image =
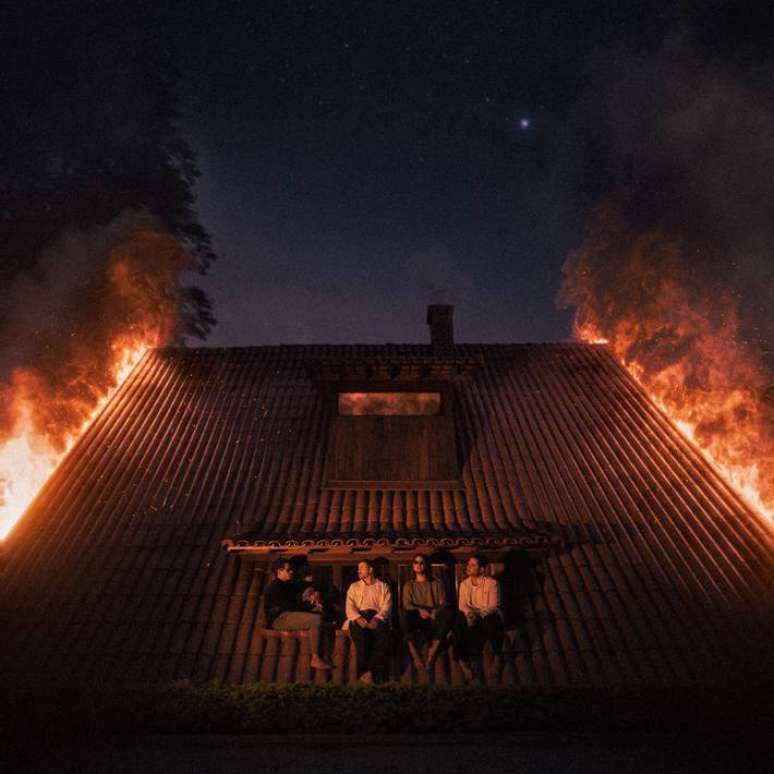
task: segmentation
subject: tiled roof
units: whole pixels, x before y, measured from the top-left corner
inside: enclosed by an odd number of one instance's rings
[[[322,486],[327,424],[321,394],[307,370],[309,363],[428,361],[434,353],[429,346],[293,346],[217,349],[168,349],[149,352],[61,465],[7,541],[0,599],[13,636],[4,643],[0,670],[51,668],[67,674],[133,678],[186,677],[244,680],[261,675],[264,646],[256,625],[264,565],[234,559],[221,548],[224,540],[260,545],[409,542],[461,544],[548,534],[561,542],[544,562],[542,584],[530,596],[516,635],[514,682],[548,684],[687,680],[723,670],[770,651],[774,551],[770,532],[651,403],[605,348],[579,344],[458,346],[444,356],[478,364],[473,374],[455,381],[457,443],[464,489],[436,491],[326,490]]]

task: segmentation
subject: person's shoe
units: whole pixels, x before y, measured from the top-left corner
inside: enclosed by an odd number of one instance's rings
[[[311,657],[310,664],[311,668],[321,670],[328,670],[332,668],[332,666],[316,654]]]
[[[467,663],[463,661],[459,661],[458,663],[461,671],[465,680],[465,681],[469,683],[473,681],[474,677],[473,673],[470,667]]]
[[[366,672],[358,678],[358,682],[364,685],[372,685],[374,681],[373,677],[371,672]]]

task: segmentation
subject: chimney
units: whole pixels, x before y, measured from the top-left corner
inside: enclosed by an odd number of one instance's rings
[[[430,328],[431,345],[436,349],[440,349],[454,345],[453,317],[454,305],[429,305],[427,309],[427,323]]]

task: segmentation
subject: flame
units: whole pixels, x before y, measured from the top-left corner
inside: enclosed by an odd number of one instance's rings
[[[17,300],[18,317],[5,322],[4,334],[10,330],[23,346],[5,348],[1,353],[14,367],[0,384],[0,541],[9,534],[61,460],[81,436],[148,348],[162,346],[175,338],[185,307],[185,294],[179,284],[180,275],[193,267],[193,259],[184,244],[143,213],[125,213],[107,226],[90,231],[69,233],[40,257],[42,281],[21,277],[8,295]]]
[[[109,367],[109,385],[79,428],[53,438],[41,432],[33,419],[35,408],[33,401],[25,389],[17,389],[14,397],[16,420],[10,437],[0,445],[0,540],[4,539],[11,531],[41,488],[78,439],[88,428],[148,349],[158,343],[152,340],[132,341],[122,337],[112,345],[113,361]]]
[[[581,321],[576,317],[573,332],[575,337],[586,342],[608,344],[637,382],[644,387],[650,398],[691,444],[699,449],[710,464],[750,506],[774,523],[774,482],[764,479],[764,470],[771,465],[771,440],[763,438],[761,401],[757,389],[730,388],[713,390],[692,385],[684,362],[680,361],[655,372],[641,359],[626,357],[635,347],[641,333],[633,319],[619,322],[611,336],[604,336],[595,322],[589,319]],[[715,369],[728,368],[733,356],[739,356],[736,351],[729,353],[728,348],[734,349],[730,341],[711,337],[704,342],[709,363],[714,355]],[[754,375],[750,374],[750,385],[755,383]]]
[[[661,230],[640,231],[632,227],[619,208],[603,205],[595,213],[585,242],[568,256],[563,268],[564,278],[556,303],[576,308],[572,334],[589,343],[604,343],[691,444],[700,450],[709,463],[751,506],[774,524],[774,374],[765,343],[774,330],[763,309],[751,304],[749,291],[738,285],[733,262],[713,248]]]

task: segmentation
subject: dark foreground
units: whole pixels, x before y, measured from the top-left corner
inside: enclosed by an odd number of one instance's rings
[[[0,685],[0,768],[3,772],[105,772],[109,774],[171,772],[269,772],[273,774],[376,773],[427,774],[535,772],[698,773],[754,774],[774,771],[774,687],[768,683],[614,689],[587,688],[557,692],[492,689],[471,686],[452,688],[388,685],[366,687],[260,684],[240,686],[182,683],[110,686],[57,683],[29,678]]]
[[[478,772],[559,772],[655,774],[695,772],[705,774],[754,774],[772,771],[770,740],[737,732],[732,734],[692,735],[629,733],[613,738],[594,735],[525,734],[469,735],[398,735],[374,737],[333,736],[255,736],[195,735],[109,736],[79,744],[75,742],[43,750],[18,751],[6,770],[22,772],[105,772],[111,774],[189,772],[258,772],[312,774],[342,774],[432,772],[471,774]]]

